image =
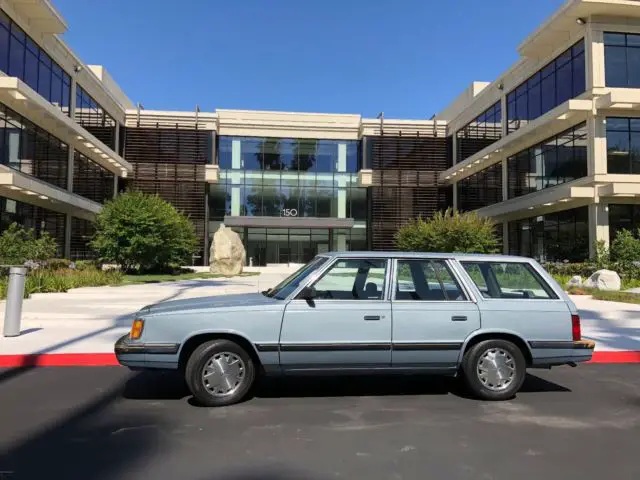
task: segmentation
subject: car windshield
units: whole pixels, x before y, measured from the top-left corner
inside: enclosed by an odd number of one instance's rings
[[[308,276],[324,264],[325,264],[329,257],[318,256],[291,275],[275,287],[265,292],[263,292],[265,296],[283,300],[289,296]]]

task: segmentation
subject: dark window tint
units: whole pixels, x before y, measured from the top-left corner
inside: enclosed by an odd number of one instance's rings
[[[329,269],[314,285],[318,299],[337,300],[381,300],[384,295],[387,260],[381,259],[346,259],[336,261]]]
[[[640,34],[634,34],[605,32],[604,36],[605,52],[605,82],[608,87],[636,88],[640,87]]]
[[[608,117],[606,134],[607,142],[607,173],[630,174],[636,174],[640,173],[640,121],[636,119]]]
[[[546,299],[557,298],[554,292],[529,264],[525,263],[499,262],[462,262],[463,266],[482,294],[486,298],[519,299]]]
[[[471,122],[462,128],[456,133],[457,151],[457,162],[460,162],[500,139],[502,135],[502,119],[501,102],[497,102],[486,110]]]
[[[508,94],[508,132],[512,132],[562,103],[583,93],[585,89],[586,78],[585,73],[584,41],[581,40],[563,53]]]
[[[439,301],[461,301],[466,299],[457,281],[443,260],[398,260],[398,270],[397,274],[395,300]]]
[[[19,78],[48,101],[61,108],[64,113],[69,114],[69,101],[70,81],[69,77],[56,62],[52,61],[50,57],[14,22],[8,18],[4,12],[0,11],[0,70],[8,74]],[[52,77],[56,76],[57,71],[57,78],[66,77],[69,81],[59,83]]]

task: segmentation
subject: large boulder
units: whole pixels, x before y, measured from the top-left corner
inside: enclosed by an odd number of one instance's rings
[[[582,277],[577,275],[575,276],[574,276],[566,283],[565,287],[568,288],[574,287],[578,287],[582,286]]]
[[[210,251],[210,272],[227,276],[237,275],[241,273],[246,262],[246,252],[239,235],[231,229],[221,224],[219,229],[214,233]]]
[[[608,290],[619,291],[621,288],[621,280],[619,275],[614,271],[602,269],[604,270],[599,270],[592,274],[584,283],[584,287],[595,288],[602,290]]]

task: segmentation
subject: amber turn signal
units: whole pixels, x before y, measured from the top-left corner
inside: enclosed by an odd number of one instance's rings
[[[144,325],[144,320],[140,319],[135,319],[132,325],[130,333],[130,339],[131,339],[135,340],[140,338],[142,334]]]

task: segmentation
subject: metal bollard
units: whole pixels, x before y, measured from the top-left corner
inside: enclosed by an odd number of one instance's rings
[[[20,336],[21,315],[26,275],[27,269],[24,267],[10,267],[4,323],[4,337]]]

